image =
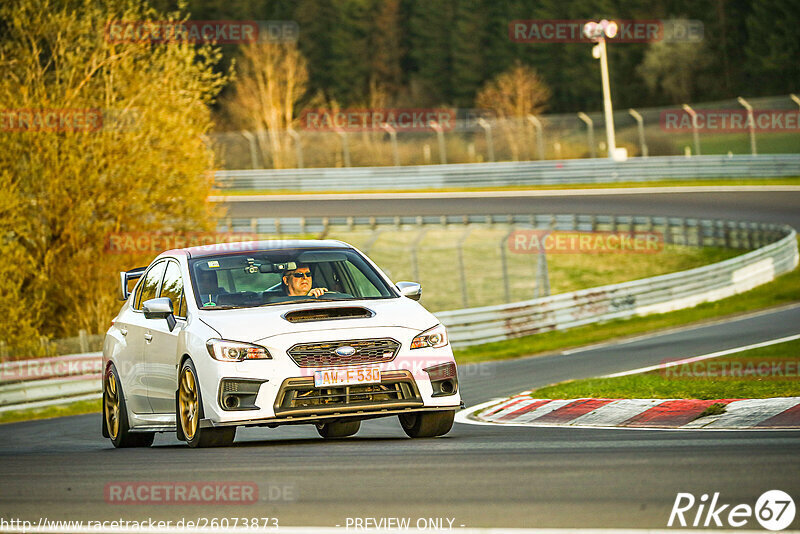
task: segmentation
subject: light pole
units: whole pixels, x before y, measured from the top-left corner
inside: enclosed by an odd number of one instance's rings
[[[615,136],[608,67],[607,56],[606,38],[613,38],[617,35],[618,27],[616,22],[603,19],[599,22],[588,22],[584,25],[583,32],[586,37],[597,43],[592,50],[593,57],[600,60],[602,82],[608,151],[609,157],[615,160],[622,160],[626,159],[625,149],[616,150]]]

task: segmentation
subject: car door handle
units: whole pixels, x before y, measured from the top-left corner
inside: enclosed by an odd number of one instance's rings
[[[121,335],[126,336],[129,330],[122,328],[120,330]]]
[[[145,334],[144,337],[145,339],[148,343],[152,341],[153,337],[151,334]]]

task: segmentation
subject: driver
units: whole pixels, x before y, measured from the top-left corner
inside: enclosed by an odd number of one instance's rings
[[[282,279],[286,293],[290,296],[306,296],[319,297],[329,291],[327,288],[312,288],[312,277],[310,269],[307,265],[298,265],[295,270],[286,271]]]

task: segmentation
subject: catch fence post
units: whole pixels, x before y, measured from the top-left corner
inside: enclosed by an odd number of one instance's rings
[[[459,268],[461,285],[462,299],[463,308],[468,308],[468,297],[465,268],[463,254],[463,247],[472,229],[471,225],[467,225],[465,231],[459,239],[457,245],[457,251]]]

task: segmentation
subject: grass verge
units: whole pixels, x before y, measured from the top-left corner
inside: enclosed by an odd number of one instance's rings
[[[91,413],[100,413],[102,405],[100,398],[93,400],[84,400],[64,405],[43,407],[34,409],[9,411],[0,413],[0,424],[37,419],[42,419]],[[98,424],[98,434],[99,432],[99,422]]]
[[[701,304],[693,308],[667,313],[606,322],[562,331],[556,331],[455,350],[456,362],[463,363],[497,360],[549,353],[629,336],[733,316],[739,314],[800,301],[800,269],[796,269],[771,282],[744,293],[714,302]]]
[[[566,399],[591,397],[604,398],[690,398],[707,400],[731,398],[762,398],[800,396],[800,379],[797,374],[800,361],[800,340],[787,342],[693,363],[671,367],[634,375],[610,378],[596,378],[568,381],[538,389],[530,394],[536,398]],[[724,412],[724,405],[711,404],[706,415],[713,415]]]
[[[780,177],[782,178],[702,179],[681,179],[671,180],[667,179],[645,182],[617,182],[613,183],[526,185],[483,188],[441,188],[395,189],[343,192],[338,190],[303,191],[295,190],[260,190],[256,189],[248,190],[217,189],[212,192],[214,196],[274,195],[295,194],[301,195],[328,194],[390,193],[439,192],[468,192],[540,190],[628,188],[705,186],[780,185],[800,185],[800,177]]]

